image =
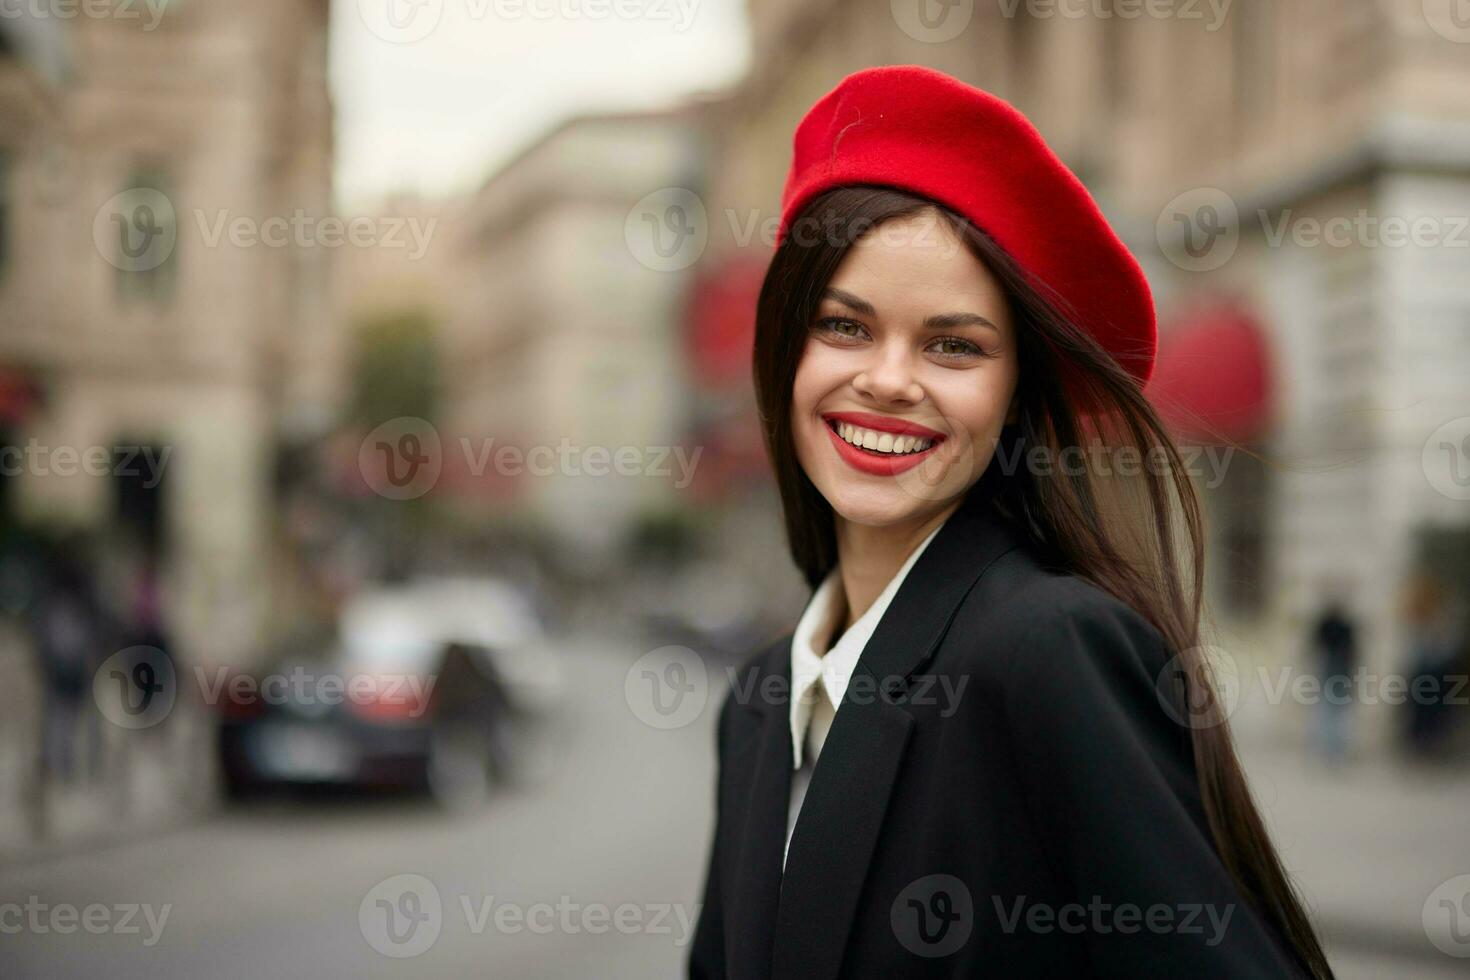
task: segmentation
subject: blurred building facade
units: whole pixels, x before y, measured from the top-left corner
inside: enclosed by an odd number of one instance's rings
[[[492,174],[455,217],[448,260],[452,268],[441,346],[445,366],[443,428],[446,475],[460,470],[458,499],[466,511],[528,523],[591,570],[605,567],[638,521],[676,506],[689,397],[683,366],[683,300],[689,274],[679,255],[639,257],[628,241],[640,197],[661,188],[692,186],[704,166],[695,110],[686,109],[579,116],[558,125]],[[495,456],[502,447],[518,447],[520,455]]]
[[[268,579],[273,447],[282,429],[324,417],[338,396],[340,357],[330,305],[330,253],[299,233],[271,236],[272,227],[309,228],[329,210],[334,128],[327,79],[328,0],[267,0],[249,5],[209,2],[120,5],[73,18],[8,16],[0,25],[7,41],[0,54],[0,354],[7,391],[4,442],[32,451],[25,464],[4,477],[6,522],[101,532],[116,549],[157,557],[165,571],[170,616],[185,658],[213,664],[255,656]],[[89,456],[106,464],[89,470],[76,462]]]
[[[749,232],[777,216],[794,127],[802,112],[849,72],[880,63],[919,63],[938,68],[1016,103],[1089,187],[1151,278],[1161,316],[1161,372],[1169,374],[1169,397],[1156,399],[1197,457],[1211,523],[1208,601],[1223,647],[1295,660],[1326,591],[1341,587],[1360,616],[1370,670],[1401,670],[1403,640],[1395,613],[1400,589],[1421,561],[1425,536],[1470,552],[1470,506],[1428,479],[1421,453],[1437,427],[1470,413],[1470,283],[1463,274],[1470,235],[1453,216],[1470,216],[1470,46],[1431,17],[1422,1],[1236,0],[1217,24],[1209,16],[1117,16],[1113,4],[955,4],[906,19],[907,4],[752,0],[749,7],[757,59],[745,84],[711,111],[708,193],[711,244],[701,274],[744,294],[751,313],[759,283],[744,271],[769,257],[770,236]],[[1434,222],[1440,237],[1393,243],[1370,224],[1388,220]],[[1327,221],[1368,217],[1344,239],[1311,234]],[[737,428],[754,408],[731,403],[722,414]],[[1223,434],[1260,455],[1224,455]],[[1230,339],[1228,357],[1209,342],[1219,330]]]

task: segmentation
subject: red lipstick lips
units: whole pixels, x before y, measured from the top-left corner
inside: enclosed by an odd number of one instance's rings
[[[832,412],[821,415],[838,456],[855,469],[870,475],[891,476],[904,472],[918,465],[931,454],[946,437],[943,433],[914,422],[862,412]],[[899,454],[878,452],[855,446],[840,437],[835,427],[836,423],[845,423],[897,436],[913,436],[930,440],[930,445],[924,450]]]

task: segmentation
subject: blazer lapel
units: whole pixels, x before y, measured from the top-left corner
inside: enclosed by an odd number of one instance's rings
[[[739,771],[752,771],[751,787],[742,802],[744,813],[736,818],[740,839],[730,897],[729,967],[732,980],[763,980],[771,975],[771,963],[792,777],[788,702],[783,694],[789,691],[791,633],[768,648],[744,693],[742,709],[752,714],[753,730],[729,762]],[[768,683],[777,696],[766,696]]]
[[[837,977],[853,918],[914,721],[903,705],[906,679],[933,654],[965,596],[995,559],[1021,542],[985,498],[972,492],[916,561],[864,649],[816,765],[794,830],[778,895],[772,976],[778,980],[808,980]],[[785,769],[790,770],[790,731],[783,738]],[[770,813],[751,816],[785,825],[785,810],[778,819]],[[770,783],[761,793],[777,793],[775,775],[761,774]],[[776,845],[779,872],[780,842]]]

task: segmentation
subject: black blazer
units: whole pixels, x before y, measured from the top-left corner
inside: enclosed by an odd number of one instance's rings
[[[1182,699],[1168,677],[1170,654],[1161,634],[1131,608],[1078,577],[1047,570],[1008,522],[972,493],[917,560],[864,650],[818,760],[782,867],[792,759],[788,714],[790,634],[759,652],[735,673],[719,717],[717,817],[699,920],[687,963],[691,978],[810,980],[838,977],[983,977],[1270,978],[1304,976],[1278,934],[1244,901],[1214,849],[1200,799]]]

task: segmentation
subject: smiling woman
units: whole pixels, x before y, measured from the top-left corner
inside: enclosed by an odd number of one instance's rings
[[[702,914],[688,964],[693,977],[1331,977],[1331,970],[1250,796],[1200,648],[1199,599],[1203,564],[1198,503],[1177,449],[1140,389],[1153,368],[1154,318],[1149,286],[1086,192],[1018,112],[999,100],[931,70],[902,66],[857,72],[815,105],[798,129],[779,242],[758,301],[754,365],[757,402],[782,501],[791,556],[814,591],[796,629],[747,661],[720,713],[717,813]],[[1087,442],[1161,461],[1127,478],[1085,465],[1017,467],[1016,460],[1088,459]]]

